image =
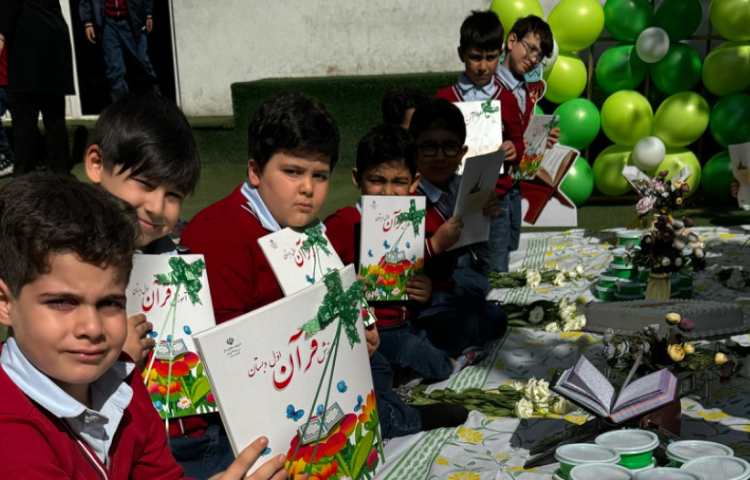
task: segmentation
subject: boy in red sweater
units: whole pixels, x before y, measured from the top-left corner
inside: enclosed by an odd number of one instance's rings
[[[536,102],[542,98],[546,87],[544,81],[525,82],[524,75],[534,69],[542,59],[552,54],[552,35],[548,25],[538,17],[530,16],[518,20],[511,29],[506,43],[505,58],[500,62],[503,33],[503,28],[496,14],[491,11],[476,11],[467,17],[461,27],[459,55],[466,68],[455,85],[439,89],[436,96],[452,102],[493,100],[500,100],[503,126],[503,139],[502,149],[505,154],[505,173],[499,177],[496,189],[503,213],[492,222],[489,241],[473,247],[477,269],[486,275],[494,271],[508,272],[510,252],[518,248],[521,225],[521,196],[518,184],[513,182],[512,173],[515,166],[522,157],[525,149],[523,135],[532,115]],[[559,131],[554,130],[552,136],[555,141]]]
[[[428,241],[428,254],[425,263],[425,273],[432,279],[433,289],[431,303],[419,313],[418,326],[425,329],[433,344],[455,358],[466,352],[466,348],[479,346],[501,337],[506,329],[506,317],[499,305],[485,300],[483,292],[474,293],[457,289],[453,278],[459,257],[467,253],[465,248],[445,252],[460,236],[460,219],[451,216],[454,209],[460,177],[455,173],[468,148],[464,145],[466,137],[466,128],[463,116],[456,106],[444,99],[434,99],[415,110],[409,130],[414,138],[417,149],[417,168],[421,177],[418,191],[427,197],[426,234]],[[434,246],[442,244],[437,236],[445,228],[456,230],[454,239],[437,253]],[[491,218],[500,214],[497,199],[491,198],[485,207],[485,214]]]
[[[10,336],[0,348],[0,435],[7,440],[0,452],[0,478],[47,479],[181,479],[184,475],[169,451],[162,422],[153,407],[132,359],[120,355],[127,333],[125,309],[125,290],[130,272],[136,232],[132,211],[100,190],[69,177],[30,175],[12,181],[0,191],[0,322],[10,329]],[[232,466],[219,479],[241,479],[268,443],[262,439],[244,450]],[[270,459],[256,472],[255,479],[285,479],[284,454]]]

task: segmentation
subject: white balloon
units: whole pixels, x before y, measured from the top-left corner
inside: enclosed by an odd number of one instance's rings
[[[636,51],[641,60],[647,63],[655,63],[661,60],[668,52],[670,45],[669,37],[666,31],[659,27],[649,27],[641,32],[636,43]]]
[[[650,172],[656,169],[665,158],[666,150],[665,144],[660,138],[653,136],[645,137],[638,141],[634,147],[632,154],[633,165],[645,172]]]

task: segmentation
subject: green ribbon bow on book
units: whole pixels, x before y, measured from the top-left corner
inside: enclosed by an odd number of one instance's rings
[[[172,256],[168,262],[172,271],[166,274],[156,274],[156,283],[163,285],[171,285],[177,287],[178,291],[182,286],[187,293],[192,304],[201,303],[198,294],[202,287],[200,279],[205,268],[205,262],[201,259],[188,264],[182,257],[176,256]],[[174,303],[176,303],[177,295],[175,295]]]
[[[317,223],[317,224],[304,230],[304,234],[307,236],[302,245],[301,249],[306,252],[311,250],[317,247],[326,254],[330,256],[331,252],[328,248],[328,242],[323,233],[321,223]]]
[[[482,101],[481,107],[482,109],[482,113],[489,115],[495,113],[499,112],[499,107],[495,106],[492,105],[492,100],[487,100],[483,102]]]
[[[361,314],[361,307],[366,304],[363,285],[360,281],[356,281],[344,292],[339,271],[334,271],[325,275],[323,281],[327,288],[327,292],[314,318],[304,324],[301,328],[307,339],[325,328],[338,318],[347,336],[351,347],[360,342],[356,324]]]
[[[398,224],[402,224],[406,223],[410,224],[413,228],[415,237],[417,236],[422,222],[425,217],[426,213],[426,209],[417,210],[415,200],[411,198],[410,202],[410,206],[408,211],[399,213],[396,219]]]

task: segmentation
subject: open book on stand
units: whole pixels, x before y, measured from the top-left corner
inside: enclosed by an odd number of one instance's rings
[[[677,388],[677,378],[667,369],[659,370],[627,384],[616,394],[615,389],[604,375],[585,357],[581,356],[575,366],[564,371],[553,386],[553,390],[570,400],[586,408],[599,416],[610,419],[616,423],[620,423],[643,414],[667,404],[675,399]]]

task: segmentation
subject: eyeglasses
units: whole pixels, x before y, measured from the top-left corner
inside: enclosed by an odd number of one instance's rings
[[[526,52],[526,56],[531,60],[535,62],[541,60],[542,56],[542,51],[537,47],[531,45],[525,40],[521,39],[518,43],[522,44]]]
[[[432,157],[437,156],[439,151],[442,151],[443,155],[447,157],[455,157],[461,149],[462,145],[455,142],[448,142],[440,144],[431,142],[418,145],[418,148],[424,157]]]

